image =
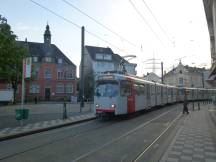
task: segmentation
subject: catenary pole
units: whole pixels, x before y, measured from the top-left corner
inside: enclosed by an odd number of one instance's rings
[[[161,83],[164,84],[163,71],[163,62],[161,62]]]
[[[85,30],[84,26],[82,26],[81,35],[81,68],[80,66],[81,70],[80,83],[80,112],[82,112],[82,108],[84,107],[84,34]]]

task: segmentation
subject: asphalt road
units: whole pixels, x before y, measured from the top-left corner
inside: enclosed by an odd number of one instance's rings
[[[84,123],[66,127],[54,130],[23,137],[6,141],[0,142],[0,161],[8,162],[25,161],[31,162],[32,161],[49,162],[62,161],[66,162],[77,161],[98,161],[104,162],[117,161],[115,162],[124,161],[158,161],[175,133],[180,123],[184,120],[184,116],[180,115],[182,111],[182,105],[171,106],[142,114],[143,115],[136,115],[126,118],[120,118],[104,121],[95,120]]]

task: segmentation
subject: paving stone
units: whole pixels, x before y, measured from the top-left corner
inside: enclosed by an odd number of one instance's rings
[[[190,156],[180,156],[180,159],[183,160],[192,160],[192,157]]]
[[[169,158],[168,157],[167,162],[179,162],[179,159],[175,158]]]
[[[195,111],[186,117],[184,123],[178,131],[176,135],[168,148],[166,152],[167,158],[167,162],[170,157],[169,161],[170,160],[181,162],[216,162],[216,151],[215,144],[211,135],[209,131],[205,114],[206,109],[202,109],[202,111]],[[162,159],[166,159],[166,157],[162,157]]]
[[[216,153],[214,152],[205,152],[206,157],[207,156],[211,156],[216,157]]]
[[[204,155],[202,154],[193,154],[194,159],[195,158],[198,158],[201,159],[199,158],[203,159],[204,157]]]
[[[185,149],[184,148],[182,152],[188,154],[192,154],[194,152],[191,150]]]
[[[207,158],[209,159],[205,159],[205,162],[216,162],[216,160],[215,159],[211,159]]]

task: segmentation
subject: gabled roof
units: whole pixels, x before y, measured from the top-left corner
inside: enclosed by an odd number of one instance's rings
[[[97,61],[101,61],[112,62],[110,61],[117,63],[118,65],[121,61],[123,59],[125,63],[131,64],[133,63],[130,63],[126,60],[121,57],[120,55],[116,54],[114,54],[112,50],[110,50],[112,49],[108,47],[106,48],[102,47],[90,46],[85,46],[85,47],[87,50],[92,60]],[[96,56],[95,56],[97,53],[110,54],[112,55],[112,60],[100,60],[96,59]],[[135,63],[134,65],[136,65]]]
[[[36,56],[40,58],[41,58],[46,56],[48,52],[52,54],[48,56],[50,56],[56,58],[62,58],[67,64],[72,65],[76,67],[76,65],[69,59],[64,54],[56,45],[52,44],[50,44],[50,48],[48,49],[46,44],[44,43],[33,42],[17,41],[17,43],[27,48],[28,54],[29,56],[34,57],[32,56]]]
[[[92,60],[97,61],[95,60],[99,61],[101,61],[96,59],[96,54],[99,53],[109,54],[113,55],[114,54],[112,50],[108,47],[107,48],[101,47],[89,46],[85,46],[85,47],[87,50]],[[110,60],[105,60],[108,61]],[[104,61],[103,59],[102,61]]]

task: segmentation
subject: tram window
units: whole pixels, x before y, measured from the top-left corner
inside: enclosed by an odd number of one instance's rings
[[[157,89],[157,95],[160,95],[161,93],[161,87],[158,86]]]
[[[155,89],[154,85],[151,85],[151,95],[154,95],[155,93]]]
[[[141,85],[139,86],[140,90],[140,94],[143,95],[144,95],[145,91],[145,89],[144,85]]]
[[[95,90],[95,96],[100,97],[114,97],[118,95],[119,91],[118,89],[119,87],[117,82],[100,82],[102,83],[98,83]]]
[[[136,92],[137,95],[140,95],[140,90],[139,85],[135,84],[134,84],[134,88]]]
[[[121,85],[120,92],[121,96],[127,96],[131,95],[131,82],[129,81],[121,81]]]

